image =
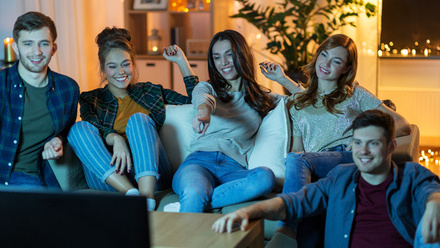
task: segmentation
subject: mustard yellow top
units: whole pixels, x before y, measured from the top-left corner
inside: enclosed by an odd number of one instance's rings
[[[116,97],[118,101],[118,108],[113,128],[116,132],[126,138],[126,128],[128,120],[133,114],[138,113],[143,113],[149,116],[150,112],[150,111],[144,108],[140,105],[134,101],[127,95],[128,96],[126,96],[122,98]]]

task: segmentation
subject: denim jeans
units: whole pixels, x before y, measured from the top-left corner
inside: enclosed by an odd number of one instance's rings
[[[416,232],[416,234],[414,240],[414,248],[440,248],[440,243],[428,244],[424,243],[422,233],[422,223],[423,217],[422,219],[418,225]]]
[[[8,187],[10,187],[22,190],[42,190],[47,188],[42,184],[42,183],[38,176],[31,175],[23,172],[12,172],[11,175],[9,182]]]
[[[245,169],[237,162],[221,152],[205,152],[199,151],[190,154],[178,169],[173,179],[172,185],[173,189],[180,197],[180,212],[203,212],[212,209],[247,201],[267,194],[271,192],[275,184],[275,177],[272,171],[265,167],[261,167],[250,170]]]
[[[296,192],[309,183],[316,181],[327,176],[328,172],[340,164],[353,163],[352,155],[351,151],[332,151],[328,152],[321,152],[299,153],[289,153],[286,159],[286,169],[284,186],[282,192],[287,193]]]
[[[156,130],[154,121],[147,115],[140,113],[136,113],[129,118],[126,129],[126,133],[130,148],[134,167],[130,173],[125,172],[127,176],[136,187],[139,178],[145,176],[154,176],[158,179],[156,189],[160,190],[169,188],[171,181],[172,174],[170,164],[163,148]],[[115,189],[106,184],[105,181],[114,171],[114,167],[110,166],[112,155],[107,148],[104,141],[96,127],[90,123],[85,121],[80,121],[73,125],[68,135],[68,140],[72,148],[82,163],[88,186],[93,189],[108,191],[115,191]]]

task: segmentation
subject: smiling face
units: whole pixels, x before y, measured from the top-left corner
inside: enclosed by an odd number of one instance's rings
[[[108,87],[112,94],[116,97],[124,97],[126,94],[126,90],[128,86],[131,82],[133,77],[133,65],[130,54],[124,50],[120,49],[112,49],[107,55],[105,61],[104,73],[108,82]]]
[[[316,61],[315,68],[318,79],[328,81],[337,82],[341,75],[348,72],[350,68],[347,66],[348,56],[347,51],[341,46],[340,46],[327,50],[322,50],[318,56]]]
[[[240,81],[239,75],[235,68],[233,57],[233,52],[230,40],[219,40],[213,45],[212,50],[212,56],[215,66],[215,67],[222,77],[223,77],[232,85],[233,89]]]
[[[382,127],[372,126],[368,126],[354,130],[353,135],[352,147],[353,159],[362,175],[365,180],[370,181],[380,180],[388,175],[391,167],[391,154],[394,150],[396,146],[396,141],[394,139],[388,142],[386,138],[384,129]]]
[[[20,63],[19,67],[20,73],[45,73],[48,67],[49,62],[56,51],[57,46],[53,41],[49,28],[45,27],[33,31],[29,31],[23,30],[19,32],[19,37],[14,46],[14,51],[18,54]]]

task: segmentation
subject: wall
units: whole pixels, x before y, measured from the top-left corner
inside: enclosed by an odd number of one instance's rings
[[[10,37],[12,38],[12,32],[15,20],[16,20],[18,11],[16,1],[6,0],[0,0],[0,4],[2,11],[1,9],[2,12],[0,16],[0,40],[2,45],[4,43],[3,42],[5,38]],[[4,60],[4,52],[3,45],[1,47],[0,56],[0,60]]]
[[[380,99],[390,99],[396,104],[397,110],[402,115],[411,123],[417,124],[420,130],[420,146],[440,147],[440,59],[379,59],[379,80],[378,95]]]
[[[58,45],[58,50],[52,59],[50,64],[50,68],[55,71],[68,75],[77,81],[82,91],[90,90],[98,87],[100,82],[99,73],[99,66],[97,55],[97,46],[95,43],[95,37],[101,30],[107,26],[124,27],[123,14],[123,0],[24,0],[0,0],[0,6],[2,6],[2,13],[0,16],[0,40],[2,41],[7,37],[12,37],[12,32],[14,23],[18,16],[29,11],[40,11],[53,19],[57,27],[58,37],[56,41]],[[0,59],[4,59],[4,49],[0,50]]]

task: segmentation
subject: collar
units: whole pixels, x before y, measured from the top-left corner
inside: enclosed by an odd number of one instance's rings
[[[393,182],[397,182],[398,180],[398,168],[397,164],[393,161],[391,161],[392,165],[391,164],[391,168],[393,172]],[[357,184],[359,182],[360,172],[357,168],[356,169],[352,176],[352,180]]]
[[[103,89],[102,87],[101,97],[104,103],[110,103],[116,101],[118,100],[113,96],[113,95],[108,88],[108,84],[107,83],[104,87]]]
[[[55,90],[54,76],[52,71],[48,66],[47,70],[47,74],[46,76],[48,80],[48,84],[47,87],[48,91],[51,90]],[[12,73],[19,76],[17,77],[20,79],[18,85],[19,87],[23,87],[24,86],[23,81],[18,71],[18,67],[19,61],[18,59],[11,68]]]

